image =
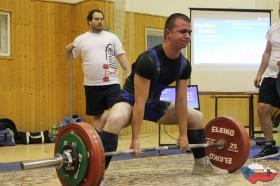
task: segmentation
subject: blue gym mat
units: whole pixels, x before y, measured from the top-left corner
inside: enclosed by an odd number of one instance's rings
[[[0,163],[0,173],[2,172],[6,172],[17,171],[21,170],[20,163],[21,162],[9,162],[7,163]]]

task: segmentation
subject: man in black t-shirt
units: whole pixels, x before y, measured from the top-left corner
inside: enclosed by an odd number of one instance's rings
[[[181,53],[181,49],[185,48],[190,41],[192,30],[190,20],[185,14],[175,13],[168,17],[165,24],[164,35],[164,43],[146,51],[140,55],[132,67],[132,73],[126,80],[118,103],[113,106],[111,110],[107,121],[100,135],[102,141],[106,152],[117,150],[118,139],[118,135],[121,129],[132,123],[132,138],[131,147],[137,155],[139,152],[139,135],[142,121],[145,120],[167,124],[177,124],[179,128],[179,132],[178,143],[182,151],[186,151],[189,143],[194,144],[205,143],[204,134],[204,129],[205,125],[202,114],[198,111],[187,106],[186,94],[187,90],[187,82],[191,73],[191,65]],[[218,173],[227,173],[227,171],[219,169],[213,166],[205,156],[204,148],[196,148],[192,150],[194,156],[195,162],[193,170],[193,174],[201,174],[213,172]],[[176,99],[175,103],[164,102],[159,100],[161,92],[169,85],[176,81]],[[106,156],[106,169],[108,166],[111,158]]]

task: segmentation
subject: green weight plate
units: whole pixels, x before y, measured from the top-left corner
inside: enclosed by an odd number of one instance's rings
[[[58,145],[58,148],[57,153],[62,154],[65,147],[70,145],[78,154],[78,165],[76,169],[73,174],[69,174],[68,170],[65,169],[68,167],[63,166],[59,171],[64,180],[69,186],[73,186],[78,185],[83,181],[87,174],[88,166],[88,154],[87,149],[82,139],[77,135],[73,132],[72,133],[66,134],[60,141]],[[75,169],[75,167],[71,167],[71,169]]]
[[[56,142],[54,152],[55,156],[58,152],[58,151],[69,147],[65,144],[63,148],[58,146],[65,143],[63,138],[68,135],[73,134],[79,137],[82,141],[85,146],[81,149],[87,149],[88,164],[86,176],[79,174],[79,179],[83,181],[77,185],[82,186],[99,186],[102,180],[104,174],[105,168],[105,159],[103,147],[102,143],[97,133],[94,128],[90,125],[81,121],[80,123],[75,123],[69,124],[59,130]],[[60,169],[55,170],[62,185],[65,186],[74,185],[79,182],[69,184],[65,180],[65,176],[61,173]],[[75,153],[76,151],[79,153],[77,148],[75,148]],[[68,173],[68,170],[63,171]],[[72,171],[71,174],[72,176]]]

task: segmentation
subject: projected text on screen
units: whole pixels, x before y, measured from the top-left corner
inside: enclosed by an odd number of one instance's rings
[[[269,14],[261,14],[261,15],[254,13],[255,16],[246,16],[245,13],[239,13],[228,12],[225,14],[230,14],[231,16],[221,17],[213,16],[203,17],[199,16],[192,19],[193,29],[192,48],[193,52],[193,63],[196,64],[259,64],[266,42],[265,34],[270,26],[270,21]],[[215,12],[207,12],[210,13],[215,14]]]

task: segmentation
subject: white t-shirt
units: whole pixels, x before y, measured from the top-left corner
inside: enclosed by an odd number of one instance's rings
[[[273,24],[269,30],[268,31],[266,36],[268,43],[269,41],[272,47],[271,54],[269,61],[268,66],[265,72],[264,73],[264,77],[268,77],[277,78],[277,75],[279,71],[279,66],[278,68],[277,62],[280,61],[280,22]]]
[[[75,47],[72,51],[70,58],[75,59],[80,53],[82,58],[83,63],[84,79],[84,85],[93,86],[106,85],[115,84],[119,84],[118,68],[118,64],[116,62],[115,56],[125,53],[125,52],[119,39],[116,35],[110,32],[105,31],[101,31],[100,33],[87,32],[75,38],[73,44]]]

